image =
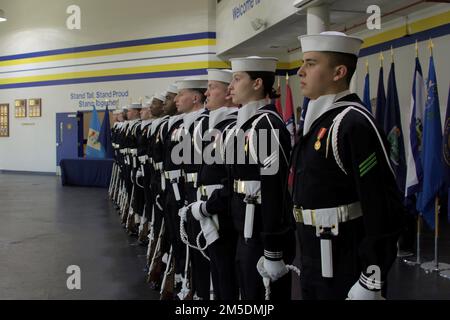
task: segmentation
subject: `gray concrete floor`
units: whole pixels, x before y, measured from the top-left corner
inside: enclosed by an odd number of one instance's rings
[[[157,293],[151,290],[145,282],[145,248],[136,245],[136,240],[126,234],[120,224],[118,215],[109,200],[106,189],[69,187],[62,187],[58,177],[0,173],[0,299],[158,299]],[[443,279],[436,274],[426,274],[418,267],[410,267],[397,260],[390,273],[389,280],[388,299],[450,299],[450,280]],[[66,284],[67,279],[66,268],[71,265],[78,265],[81,269],[81,290],[68,290]],[[450,228],[444,223],[440,245],[442,261],[450,262]],[[424,236],[423,249],[425,258],[431,259],[433,252],[433,240],[431,231],[427,231]],[[296,283],[293,288],[294,299],[299,299],[299,289]]]
[[[62,187],[58,177],[8,174],[0,174],[0,299],[158,299],[156,293],[149,288],[145,281],[145,258],[138,255],[145,255],[145,248],[133,244],[136,240],[129,237],[120,225],[119,218],[107,197],[106,189],[67,187]],[[70,275],[65,273],[68,265],[78,265],[81,270],[81,290],[68,290],[66,284],[67,279]]]

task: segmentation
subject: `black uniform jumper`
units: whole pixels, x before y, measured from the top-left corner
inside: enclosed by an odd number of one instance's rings
[[[239,109],[238,119],[235,129],[241,129],[245,134],[245,139],[233,133],[227,135],[226,156],[227,164],[230,160],[228,143],[232,143],[234,150],[234,158],[229,168],[230,172],[228,181],[234,190],[231,196],[231,214],[234,227],[238,234],[235,260],[241,296],[242,300],[264,300],[266,296],[262,278],[258,272],[256,266],[259,259],[264,255],[267,259],[276,260],[283,259],[286,264],[291,264],[295,255],[295,237],[294,230],[295,224],[291,213],[292,207],[289,193],[287,192],[288,164],[291,147],[290,136],[282,119],[278,116],[274,105],[266,105],[265,99],[247,105]],[[271,299],[277,301],[291,299],[291,272],[271,284]],[[245,220],[248,207],[254,205],[254,219],[251,237],[246,239],[244,235]],[[206,208],[209,213],[221,212],[217,210],[221,191],[217,191],[212,196],[213,200]],[[272,174],[262,174],[264,168],[272,165],[278,160],[278,170]],[[238,164],[238,158],[243,155],[246,164]],[[246,193],[252,189],[257,189],[257,194]],[[247,115],[241,116],[243,110],[247,110]],[[278,140],[273,135],[274,131],[278,133]],[[262,152],[262,145],[266,146],[266,152]],[[251,155],[255,159],[250,162]],[[223,198],[222,205],[227,202]],[[255,144],[250,142],[255,138]],[[251,128],[254,133],[250,136]],[[271,145],[275,145],[272,151]]]
[[[180,164],[175,164],[172,159],[172,150],[179,142],[178,137],[180,126],[183,122],[183,114],[170,117],[167,125],[163,127],[163,146],[162,150],[163,158],[163,168],[165,175],[165,193],[164,218],[165,224],[173,249],[173,254],[175,258],[175,274],[183,274],[185,266],[185,255],[186,253],[185,246],[180,237],[180,218],[178,214],[179,210],[184,206],[184,202],[183,183],[184,179],[180,172],[182,168]],[[175,174],[169,177],[171,173]]]
[[[169,116],[165,116],[154,120],[147,136],[149,141],[148,147],[150,179],[151,201],[153,205],[152,212],[149,212],[149,219],[153,226],[153,236],[155,240],[158,237],[163,219],[164,198],[165,198],[161,183],[162,179],[163,154],[162,133],[162,127],[168,123]],[[169,248],[163,245],[163,252],[167,252]]]
[[[313,121],[308,132],[303,137],[302,132],[294,149],[292,160],[295,172],[293,195],[295,207],[305,209],[335,208],[359,202],[362,212],[362,216],[338,224],[338,234],[331,236],[333,277],[322,277],[320,238],[316,234],[316,227],[302,222],[300,210],[296,211],[300,244],[301,258],[301,279],[302,295],[304,299],[345,299],[349,290],[359,279],[363,287],[368,287],[367,277],[371,275],[370,266],[380,267],[381,275],[381,284],[385,281],[388,271],[396,256],[396,245],[404,210],[400,194],[384,148],[389,151],[387,140],[382,130],[375,126],[373,117],[361,106],[355,106],[356,110],[348,110],[345,116],[335,123],[331,135],[330,129],[336,117],[354,103],[363,104],[355,94],[350,94],[333,103],[343,102],[337,107],[331,108]],[[313,105],[318,108],[323,106]]]
[[[188,160],[182,165],[185,178],[184,183],[185,205],[191,204],[197,200],[197,182],[198,172],[201,166],[202,154],[198,153],[198,148],[195,148],[194,143],[200,140],[207,128],[208,120],[208,110],[200,109],[184,116],[184,124],[181,126],[182,130],[181,139],[186,143],[185,146],[191,150],[189,156],[185,158],[183,153],[183,159]],[[189,248],[189,257],[191,262],[192,272],[192,289],[193,293],[203,300],[209,300],[210,296],[210,274],[209,261],[197,250]],[[199,222],[191,215],[187,215],[186,231],[188,236],[188,240],[190,244],[196,245],[196,239],[201,230]],[[188,142],[183,140],[188,138]]]
[[[236,274],[236,269],[234,261],[236,250],[237,234],[233,227],[230,211],[230,200],[223,207],[219,206],[217,215],[219,238],[208,246],[208,255],[210,259],[210,266],[213,284],[214,293],[216,300],[237,300],[239,297],[239,291]],[[211,149],[211,155],[215,158],[221,153],[220,149],[224,142],[227,128],[234,126],[237,118],[237,109],[224,107],[210,112],[209,123],[209,130],[213,129],[215,134],[221,134],[218,136],[210,137],[213,141],[205,141],[203,150]],[[225,159],[221,158],[222,163],[206,164],[202,165],[198,175],[198,185],[201,191],[201,200],[208,202],[208,188],[212,186],[222,186],[222,190],[227,184],[226,180],[228,176],[227,168],[224,162]],[[229,196],[233,190],[227,190]]]
[[[140,197],[140,203],[137,207],[140,209],[137,212],[138,216],[140,213],[144,218],[139,222],[148,221],[151,217],[152,207],[153,205],[151,196],[150,183],[150,176],[151,176],[148,151],[150,142],[147,136],[151,128],[152,120],[141,121],[140,133],[137,138],[137,142],[138,170],[140,170],[142,174],[142,177],[136,179],[136,182],[139,183],[140,191],[142,188],[142,195],[144,195]]]

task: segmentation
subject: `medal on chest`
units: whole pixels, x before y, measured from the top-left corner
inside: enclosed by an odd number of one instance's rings
[[[248,132],[245,136],[244,143],[245,141],[244,146],[244,150],[245,154],[248,154],[249,144],[249,134]]]
[[[317,136],[317,140],[315,144],[314,145],[314,149],[317,151],[319,151],[321,147],[321,141],[325,135],[327,131],[327,129],[325,128],[321,128]]]

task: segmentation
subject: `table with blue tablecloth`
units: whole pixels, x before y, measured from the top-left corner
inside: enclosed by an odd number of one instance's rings
[[[62,186],[75,186],[98,187],[107,187],[109,186],[114,160],[112,159],[92,159],[79,158],[75,159],[62,159],[60,162]]]

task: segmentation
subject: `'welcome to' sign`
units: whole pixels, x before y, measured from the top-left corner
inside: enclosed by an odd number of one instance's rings
[[[234,20],[238,19],[244,15],[249,11],[262,2],[262,0],[245,0],[244,2],[236,6],[232,9],[233,20]]]

